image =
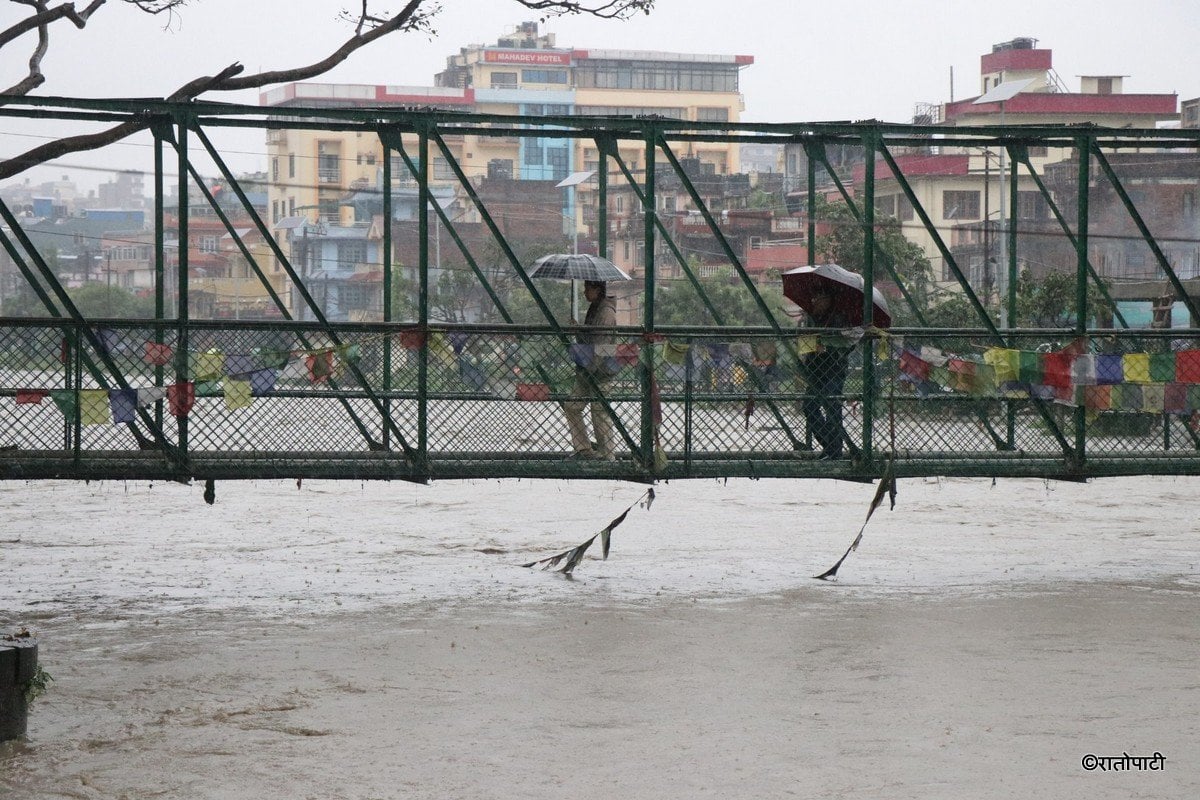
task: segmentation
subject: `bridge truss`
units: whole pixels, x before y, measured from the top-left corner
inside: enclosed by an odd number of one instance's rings
[[[0,361],[0,478],[219,479],[294,477],[413,480],[510,477],[654,480],[706,477],[829,477],[869,481],[890,467],[896,475],[1031,476],[1079,480],[1103,475],[1200,474],[1200,343],[1195,199],[1200,190],[1200,131],[1038,126],[964,128],[867,123],[773,124],[691,123],[661,118],[480,116],[433,110],[239,107],[221,104],[10,98],[0,115],[31,133],[129,123],[144,133],[111,148],[140,146],[153,180],[145,294],[153,316],[123,317],[80,307],[80,285],[113,286],[112,252],[69,270],[32,210],[1,202]],[[690,154],[709,145],[779,144],[798,166],[760,195],[794,211],[759,217],[791,223],[811,265],[844,218],[861,239],[859,268],[867,287],[887,290],[897,324],[884,331],[869,323],[853,330],[799,331],[778,296],[778,277],[752,269],[753,251],[772,245],[745,241],[746,216]],[[561,405],[571,401],[580,357],[562,286],[529,279],[533,251],[578,248],[581,226],[586,250],[641,252],[612,345],[585,357],[605,359],[612,377],[592,384],[601,412],[614,421],[618,449],[614,461],[574,461]],[[378,179],[332,185],[368,210],[340,227],[324,207],[281,216],[253,196],[268,183],[286,197],[287,177],[242,178],[230,167],[248,133],[272,142],[296,132],[354,138],[378,158]],[[535,241],[489,198],[467,164],[467,148],[564,141],[591,177],[584,188],[518,196],[517,208],[542,208],[558,225],[553,242]],[[810,391],[802,366],[806,353],[835,342],[853,349],[842,399],[847,446],[842,458],[821,461],[801,408]],[[253,303],[223,317],[209,298],[223,290],[198,264],[200,219],[214,226]],[[1022,270],[1069,275],[1057,316],[1022,322]],[[377,248],[340,272],[302,248],[328,244],[333,229],[357,230]],[[1175,309],[1176,327],[1140,327],[1121,310],[1138,285]],[[882,240],[891,229],[920,245],[933,274],[902,264]],[[985,204],[956,221],[946,192],[978,191]],[[341,299],[344,287],[370,283],[370,299],[354,308],[329,302],[333,282]],[[954,306],[970,316],[939,327],[939,314]],[[169,196],[172,176],[187,188]]]

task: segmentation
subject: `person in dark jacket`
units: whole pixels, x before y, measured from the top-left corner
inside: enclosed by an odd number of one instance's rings
[[[808,387],[802,408],[809,430],[821,448],[821,459],[841,458],[845,435],[842,423],[842,395],[848,368],[848,349],[825,346],[803,357],[802,368]],[[809,313],[811,328],[849,328],[845,315],[835,307],[835,297],[825,290],[812,295],[812,309]]]
[[[563,403],[574,452],[573,458],[588,460],[613,460],[613,423],[604,404],[593,400],[590,404],[590,413],[595,442],[589,439],[584,419],[586,400],[595,396],[592,381],[603,391],[613,376],[608,364],[609,358],[595,352],[588,366],[576,366],[576,376],[572,392],[572,399]],[[585,281],[584,292],[589,305],[584,322],[585,330],[579,333],[577,340],[580,344],[609,345],[613,340],[612,335],[586,329],[616,327],[616,311],[615,300],[607,296],[606,283],[602,281]]]

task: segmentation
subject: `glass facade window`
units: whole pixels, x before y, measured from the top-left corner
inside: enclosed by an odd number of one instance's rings
[[[570,114],[571,110],[569,105],[565,104],[523,104],[523,113],[527,115],[536,116],[560,116]]]
[[[568,84],[568,74],[566,70],[527,69],[521,71],[521,82],[526,83],[561,84]]]
[[[980,195],[978,191],[958,190],[944,190],[943,195],[943,219],[974,220],[980,218]]]
[[[726,107],[697,107],[697,121],[712,122],[725,122],[729,121],[729,109]]]
[[[738,92],[738,67],[734,64],[684,63],[648,61],[585,60],[578,62],[575,70],[576,86],[581,88],[633,89],[644,90]]]
[[[653,115],[671,119],[677,119],[682,120],[686,118],[686,108],[668,107],[630,106],[629,107],[615,106],[590,106],[582,105],[575,108],[576,114],[587,116],[636,116]]]

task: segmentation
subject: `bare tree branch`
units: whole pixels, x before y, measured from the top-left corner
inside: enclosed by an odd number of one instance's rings
[[[195,78],[168,96],[168,100],[179,102],[191,101],[208,92],[226,92],[258,88],[288,82],[304,80],[324,74],[366,45],[397,32],[424,30],[433,33],[432,20],[442,7],[438,0],[409,0],[394,15],[370,13],[371,0],[361,0],[361,9],[354,15],[343,11],[341,18],[355,23],[354,34],[326,57],[308,65],[289,69],[268,71],[242,76],[243,66],[239,63],[232,64],[214,75]],[[94,0],[80,13],[68,2],[50,9],[46,0],[10,0],[35,9],[32,15],[0,33],[0,46],[31,30],[38,29],[39,42],[30,61],[29,75],[5,93],[22,96],[46,82],[39,66],[48,48],[48,26],[59,19],[68,19],[81,28],[108,0]],[[9,178],[31,167],[71,153],[86,151],[112,144],[149,126],[149,121],[132,120],[98,133],[68,137],[43,144],[0,164],[0,179]],[[513,0],[528,9],[545,13],[545,17],[580,14],[609,19],[624,19],[637,13],[651,13],[655,0]],[[148,13],[172,12],[189,0],[122,0]]]

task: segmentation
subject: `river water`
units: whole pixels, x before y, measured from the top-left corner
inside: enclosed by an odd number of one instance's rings
[[[610,482],[486,481],[433,484],[263,481],[218,483],[214,505],[204,503],[202,485],[45,482],[0,484],[0,631],[26,626],[40,635],[42,664],[56,679],[31,710],[29,739],[0,746],[0,796],[7,798],[537,798],[854,797],[1200,797],[1200,570],[1200,479],[1123,477],[1078,484],[1023,480],[901,480],[895,510],[879,509],[834,583],[811,580],[840,557],[862,524],[874,487],[829,481],[685,481],[656,486],[653,506],[644,508],[646,486]],[[604,561],[596,543],[571,578],[519,566],[582,543],[631,505]],[[1165,757],[1163,770],[1087,771],[1083,756]]]

